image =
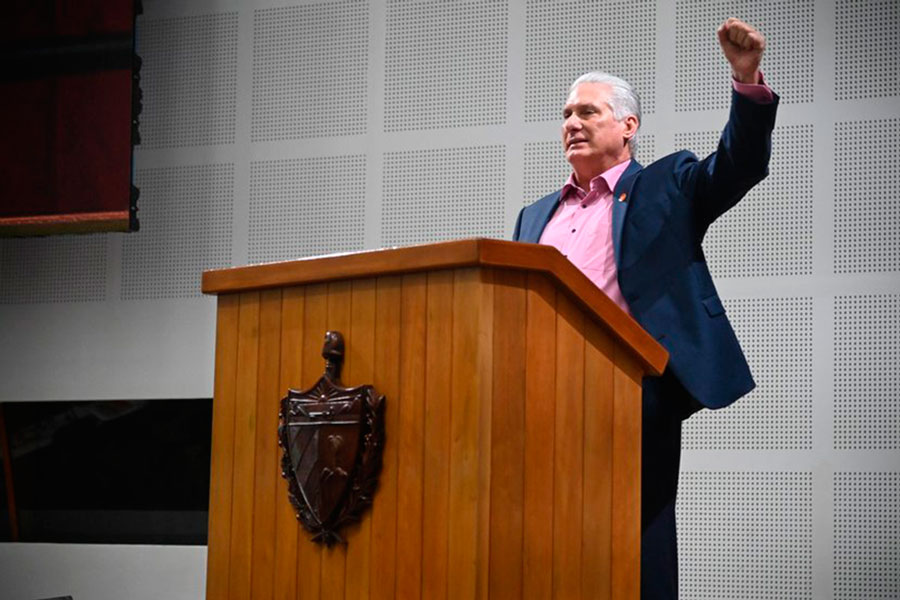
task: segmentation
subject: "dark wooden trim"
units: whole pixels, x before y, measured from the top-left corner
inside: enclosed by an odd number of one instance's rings
[[[119,231],[129,231],[129,210],[117,211],[63,214],[26,217],[14,217],[0,218],[0,237],[33,236],[72,233],[85,233]]]
[[[399,248],[377,250],[207,271],[203,273],[202,291],[208,295],[365,277],[369,277],[465,267],[497,267],[544,273],[561,286],[565,292],[603,324],[608,331],[636,354],[648,373],[659,376],[664,369],[669,356],[666,350],[600,290],[555,248],[549,246],[478,238]]]
[[[2,453],[5,481],[7,492],[7,498],[10,517],[9,518],[11,533],[11,541],[15,542],[19,541],[19,536],[16,505],[12,469],[12,461],[5,421],[4,408],[3,403],[0,401],[0,453]]]

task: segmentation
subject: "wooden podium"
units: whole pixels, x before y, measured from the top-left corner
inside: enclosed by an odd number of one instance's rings
[[[203,274],[203,292],[218,295],[207,583],[207,598],[416,598],[453,600],[471,598],[639,599],[641,376],[661,373],[668,357],[664,349],[552,247],[477,239],[210,271]],[[373,506],[360,523],[344,531],[347,544],[326,548],[314,543],[296,519],[280,471],[281,452],[276,437],[280,401],[289,388],[308,388],[323,374],[322,339],[327,329],[342,331],[348,347],[343,379],[346,385],[373,384],[386,398],[384,464]]]

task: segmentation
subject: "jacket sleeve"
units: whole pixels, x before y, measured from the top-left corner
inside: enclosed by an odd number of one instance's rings
[[[700,161],[688,161],[679,167],[675,174],[678,186],[684,196],[695,202],[695,214],[703,230],[717,218],[733,206],[757,183],[767,176],[771,149],[771,135],[774,125],[779,97],[775,95],[774,103],[759,104],[733,91],[729,119],[721,135],[716,151]]]

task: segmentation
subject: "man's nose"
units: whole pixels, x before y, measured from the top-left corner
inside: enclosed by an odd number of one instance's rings
[[[563,127],[564,131],[576,131],[581,129],[581,123],[579,119],[573,114],[568,117],[564,120]]]

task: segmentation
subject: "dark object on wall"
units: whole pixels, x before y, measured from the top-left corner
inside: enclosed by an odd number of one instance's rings
[[[282,400],[278,436],[283,451],[282,476],[288,480],[289,498],[301,523],[313,536],[313,541],[330,546],[344,541],[338,532],[340,528],[359,519],[372,502],[381,468],[384,442],[384,396],[378,396],[370,384],[347,389],[341,386],[340,373],[344,357],[344,341],[340,332],[328,331],[322,353],[326,361],[326,370],[314,386],[306,391],[289,390],[287,396]]]
[[[139,143],[137,118],[141,110],[140,61],[134,52],[135,17],[141,12],[140,0],[18,0],[4,7],[4,26],[0,26],[0,158],[5,173],[0,178],[0,235],[33,235],[104,231],[137,231],[137,189],[132,185],[133,146]]]
[[[190,545],[207,544],[212,402],[210,398],[174,400],[39,401],[2,403],[9,460],[11,478],[6,489],[15,491],[9,516],[17,519],[19,542]],[[8,532],[0,541],[16,541]]]

